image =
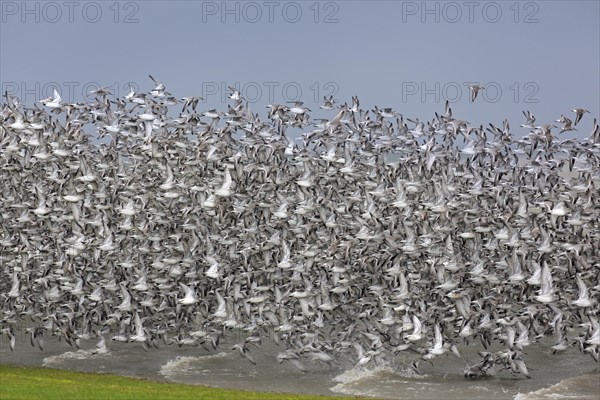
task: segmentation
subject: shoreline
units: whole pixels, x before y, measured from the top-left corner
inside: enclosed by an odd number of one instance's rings
[[[209,386],[160,381],[148,378],[124,376],[107,373],[99,373],[83,372],[45,367],[35,367],[4,363],[0,363],[0,396],[3,400],[14,399],[55,399],[65,399],[65,390],[67,397],[82,399],[129,398],[147,399],[160,397],[166,399],[206,398],[215,399],[286,399],[293,400],[314,399],[318,400],[337,399],[367,399],[366,397],[346,396],[331,396],[296,394],[280,392],[262,392],[227,389]],[[133,389],[144,389],[138,392]]]
[[[578,365],[577,371],[571,369],[571,373],[556,375],[551,380],[538,369],[548,363],[549,359],[537,359],[534,363],[534,380],[526,380],[500,374],[490,379],[465,381],[461,374],[441,374],[455,359],[451,357],[440,357],[441,365],[431,371],[427,367],[418,378],[408,374],[405,370],[393,371],[389,368],[351,368],[340,375],[337,370],[333,379],[335,386],[325,385],[314,375],[323,376],[323,371],[312,371],[307,374],[297,375],[277,372],[271,368],[254,370],[254,366],[239,361],[235,353],[221,352],[196,356],[184,355],[190,349],[181,349],[182,354],[158,352],[149,364],[145,352],[129,351],[124,354],[115,349],[109,353],[91,356],[85,349],[64,352],[53,346],[41,353],[35,348],[31,348],[31,352],[38,356],[47,356],[35,362],[28,350],[20,355],[6,352],[8,346],[3,346],[1,369],[5,367],[27,371],[37,371],[52,370],[75,376],[106,376],[129,379],[155,384],[171,384],[194,388],[208,388],[217,391],[244,392],[243,396],[231,398],[248,398],[248,394],[284,394],[291,398],[339,399],[343,396],[378,396],[377,398],[398,398],[399,389],[406,400],[427,398],[451,400],[461,398],[490,399],[541,400],[551,399],[553,395],[578,390],[577,399],[597,399],[592,394],[600,391],[600,371],[597,365],[586,369],[581,363],[581,355],[573,349],[556,360],[556,367],[564,371],[565,367]],[[270,352],[255,354],[261,366],[266,365]],[[36,398],[30,395],[20,397],[6,396],[4,389],[0,393],[0,398]],[[162,369],[152,372],[149,365],[162,365]],[[170,375],[161,371],[167,367],[172,370]],[[586,384],[572,386],[571,382],[578,381]],[[323,392],[325,386],[329,387],[330,393]],[[464,355],[470,359],[472,350]],[[277,364],[275,368],[280,369],[286,366]],[[131,370],[131,362],[138,366]],[[2,369],[2,382],[6,376]],[[82,397],[78,392],[73,398]],[[178,350],[170,347],[162,350]]]

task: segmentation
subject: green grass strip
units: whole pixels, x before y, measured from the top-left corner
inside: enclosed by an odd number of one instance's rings
[[[245,391],[214,388],[203,386],[160,382],[142,379],[103,374],[77,372],[45,368],[28,367],[0,364],[0,400],[68,399],[89,400],[124,399],[122,400],[171,399],[182,400],[186,399],[235,400],[259,400],[298,400],[357,399],[357,397],[342,397],[307,395]]]

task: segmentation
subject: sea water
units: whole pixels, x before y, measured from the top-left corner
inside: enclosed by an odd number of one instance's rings
[[[394,399],[483,399],[487,400],[500,399],[530,400],[553,399],[600,400],[600,372],[598,364],[588,355],[583,355],[574,346],[561,354],[551,354],[550,343],[533,344],[525,349],[525,358],[533,379],[512,375],[507,371],[499,371],[493,376],[475,380],[464,378],[463,372],[466,367],[480,360],[477,351],[482,349],[478,343],[459,346],[461,359],[449,352],[434,359],[432,363],[421,361],[417,371],[410,365],[417,357],[409,352],[382,360],[380,365],[368,364],[358,367],[349,362],[354,354],[339,355],[333,364],[315,364],[303,359],[304,371],[287,362],[279,363],[276,358],[277,353],[286,350],[267,339],[260,347],[250,346],[250,353],[257,365],[240,356],[238,349],[231,349],[237,341],[229,339],[222,340],[217,350],[193,346],[164,345],[148,350],[138,343],[126,344],[107,340],[108,353],[102,354],[95,351],[95,341],[82,341],[80,349],[72,348],[62,341],[45,340],[43,351],[31,346],[28,339],[20,337],[13,353],[5,337],[0,344],[0,361],[5,363],[40,366],[89,372],[107,373],[191,384],[199,384],[225,388],[263,391],[336,395],[355,395]]]

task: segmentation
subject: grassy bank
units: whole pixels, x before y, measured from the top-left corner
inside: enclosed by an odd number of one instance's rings
[[[168,383],[103,374],[82,373],[62,370],[5,365],[0,364],[0,400],[19,399],[29,400],[38,399],[103,399],[120,399],[127,400],[138,399],[142,400],[149,399],[222,399],[231,400],[235,399],[246,400],[255,399],[290,400],[313,399],[317,400],[336,399],[344,399],[340,397],[334,397],[253,392],[212,388],[203,386]]]

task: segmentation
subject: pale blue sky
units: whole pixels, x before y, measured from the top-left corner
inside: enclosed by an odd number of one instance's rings
[[[203,95],[207,99],[199,108],[226,107],[221,103],[227,84],[239,84],[252,100],[252,107],[262,112],[267,103],[296,99],[298,87],[302,92],[301,98],[314,112],[315,117],[326,115],[317,108],[324,94],[335,93],[335,99],[348,102],[357,94],[363,107],[391,107],[406,116],[430,119],[435,111],[441,111],[446,97],[452,101],[455,115],[474,124],[500,123],[508,117],[515,132],[523,120],[521,110],[531,109],[540,124],[551,122],[564,113],[572,118],[571,109],[582,107],[591,111],[578,127],[580,131],[569,136],[588,137],[593,117],[600,117],[600,1],[459,1],[455,2],[415,1],[252,1],[131,1],[83,2],[2,1],[0,5],[0,78],[3,88],[31,103],[52,93],[52,81],[57,83],[65,101],[81,101],[84,88],[92,90],[94,83],[115,88],[122,97],[130,81],[145,91],[153,88],[148,73],[161,80],[174,96]],[[469,103],[468,82],[478,82],[489,87],[473,104]]]

